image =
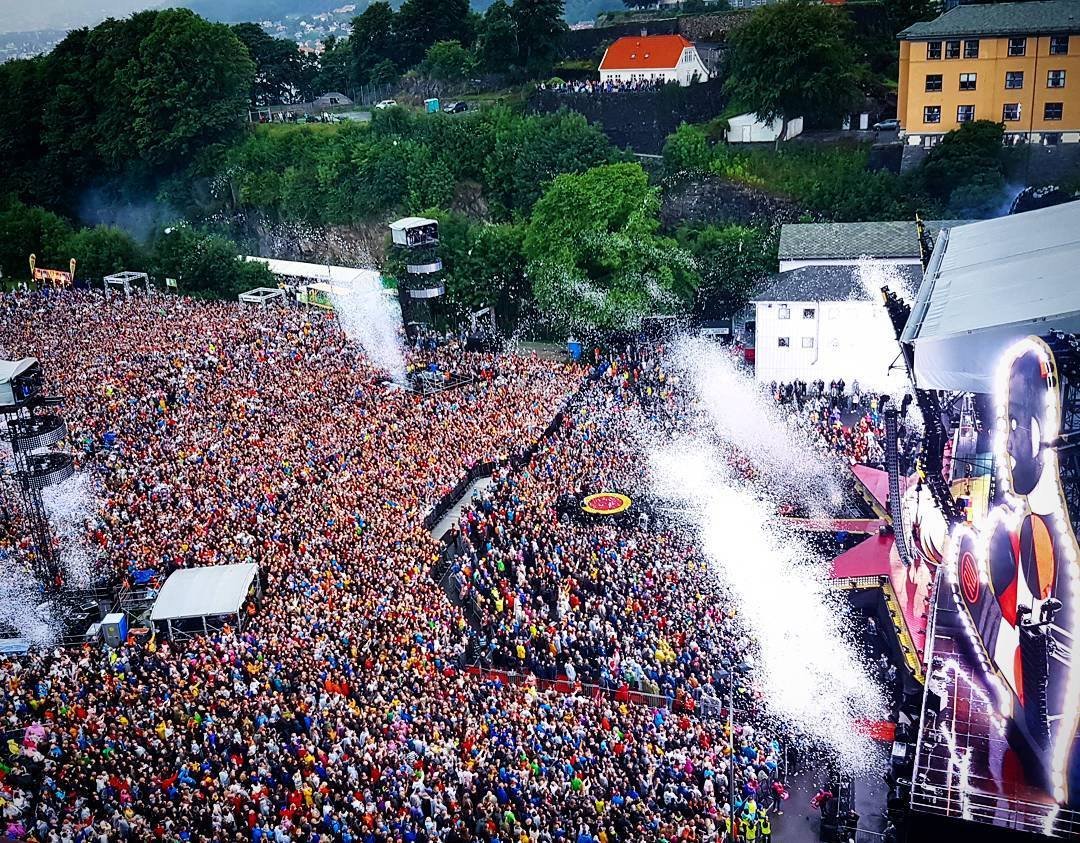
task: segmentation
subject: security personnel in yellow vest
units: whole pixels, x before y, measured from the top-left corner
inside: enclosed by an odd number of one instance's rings
[[[724,841],[730,841],[734,839],[732,835],[732,818],[729,816],[725,816],[724,819],[725,836]]]
[[[767,813],[762,812],[758,822],[758,830],[761,843],[771,843],[771,823]]]
[[[758,825],[757,821],[746,820],[744,824],[744,840],[748,843],[757,843],[758,837]]]

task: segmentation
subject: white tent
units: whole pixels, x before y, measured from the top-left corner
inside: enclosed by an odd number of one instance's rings
[[[372,279],[381,284],[381,276],[377,270],[275,259],[255,256],[245,256],[245,261],[255,261],[264,263],[273,274],[280,276],[301,278],[306,280],[334,284],[347,287],[362,279]]]
[[[151,612],[151,622],[166,622],[171,638],[177,630],[173,626],[182,621],[199,621],[203,632],[219,628],[221,616],[236,617],[238,627],[243,623],[242,608],[254,583],[255,593],[261,593],[257,577],[259,565],[252,563],[181,569],[173,572],[162,586]]]
[[[1048,208],[947,229],[939,233],[931,261],[901,339],[913,354],[915,383],[921,388],[990,393],[1000,354],[1013,342],[1028,335],[1044,335],[1051,331],[1080,332],[1080,282],[1076,279],[1080,262],[1080,200]]]
[[[777,118],[768,123],[761,120],[752,112],[734,116],[728,119],[729,127],[725,137],[729,143],[773,142],[778,139],[785,128],[784,120]],[[786,121],[786,131],[784,135],[785,140],[790,139],[800,134],[803,129],[803,117],[797,117]]]

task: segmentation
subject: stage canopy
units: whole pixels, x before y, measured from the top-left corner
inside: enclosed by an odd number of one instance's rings
[[[235,615],[240,611],[259,568],[255,563],[240,564],[200,567],[177,570],[170,575],[161,589],[152,610],[151,621],[173,621],[221,615]]]
[[[252,256],[245,256],[245,260],[263,262],[274,275],[300,278],[320,282],[326,282],[347,287],[362,279],[371,279],[381,286],[381,277],[379,272],[375,270],[324,264],[317,264]]]
[[[1014,341],[1028,335],[1043,335],[1052,330],[1080,333],[1080,297],[1076,272],[1080,266],[1080,201],[943,230],[938,236],[931,261],[901,339],[913,356],[915,382],[920,388],[990,393],[1000,354]]]

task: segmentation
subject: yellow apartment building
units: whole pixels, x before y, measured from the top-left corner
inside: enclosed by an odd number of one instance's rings
[[[1080,0],[1034,0],[983,5],[960,5],[930,21],[917,23],[900,32],[898,111],[902,135],[909,144],[931,146],[963,122],[986,119],[1004,123],[1008,141],[1051,144],[1080,142]]]

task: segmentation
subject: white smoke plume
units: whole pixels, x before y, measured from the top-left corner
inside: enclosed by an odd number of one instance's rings
[[[681,337],[672,346],[671,363],[686,376],[684,384],[694,395],[714,435],[750,460],[770,488],[777,491],[786,500],[797,499],[806,505],[811,515],[822,516],[835,511],[842,501],[835,466],[821,457],[804,430],[797,425],[788,424],[780,409],[729,354],[708,339]]]
[[[395,383],[405,383],[406,369],[401,337],[401,313],[384,293],[377,273],[362,273],[348,288],[334,288],[331,298],[340,323],[346,336],[361,346],[373,365],[387,372]]]
[[[661,443],[649,453],[652,490],[671,505],[686,527],[697,535],[705,558],[734,595],[739,619],[758,644],[760,655],[754,671],[761,685],[767,710],[797,733],[830,746],[850,768],[863,769],[877,758],[872,741],[856,728],[857,719],[880,719],[887,713],[879,690],[842,632],[847,618],[838,596],[829,591],[824,564],[815,558],[798,536],[778,522],[775,502],[755,496],[754,490],[734,477],[712,443],[700,436]]]
[[[45,489],[42,493],[42,499],[51,525],[59,542],[60,559],[65,584],[78,588],[90,586],[98,555],[88,540],[88,528],[97,509],[97,503],[85,474],[77,473],[72,478],[57,486]]]

